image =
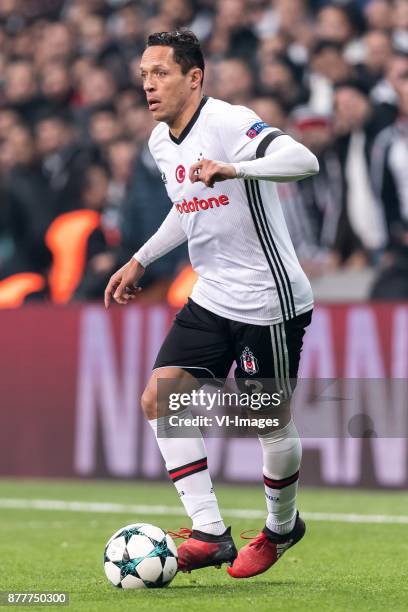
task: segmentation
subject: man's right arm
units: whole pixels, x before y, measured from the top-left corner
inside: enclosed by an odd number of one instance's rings
[[[183,243],[187,240],[187,236],[181,226],[179,214],[175,207],[173,206],[161,225],[156,232],[133,256],[141,265],[145,268],[154,261],[158,259]]]
[[[143,275],[146,267],[150,264],[186,241],[187,237],[180,223],[179,214],[173,206],[169,213],[155,234],[133,255],[132,259],[115,273],[111,278],[105,290],[105,307],[109,308],[112,297],[118,304],[126,304],[133,300],[139,290],[137,283]]]

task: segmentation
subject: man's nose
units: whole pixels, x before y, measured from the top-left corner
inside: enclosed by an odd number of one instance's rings
[[[144,91],[149,92],[153,91],[155,88],[152,78],[146,77],[143,85],[144,89]]]

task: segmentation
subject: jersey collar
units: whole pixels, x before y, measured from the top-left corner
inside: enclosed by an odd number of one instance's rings
[[[175,137],[169,129],[169,137],[174,143],[178,145],[182,143],[189,133],[193,127],[199,117],[201,111],[204,105],[205,105],[209,98],[208,96],[204,96],[201,101],[197,109],[186,126],[181,133],[179,137]]]

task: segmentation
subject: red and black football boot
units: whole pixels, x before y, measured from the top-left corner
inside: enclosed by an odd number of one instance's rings
[[[248,578],[263,573],[276,563],[283,554],[291,547],[301,540],[305,533],[306,527],[304,522],[297,513],[295,525],[293,529],[290,533],[282,535],[273,532],[265,526],[258,536],[254,538],[247,538],[242,535],[243,539],[251,539],[252,541],[240,550],[237,557],[232,566],[227,568],[229,575],[235,578]]]
[[[187,539],[178,548],[178,570],[184,572],[190,572],[194,570],[212,566],[219,568],[224,563],[232,564],[237,555],[237,550],[231,535],[231,529],[230,527],[221,535],[214,535],[202,532],[198,530],[182,529],[178,532],[168,532],[171,536]]]

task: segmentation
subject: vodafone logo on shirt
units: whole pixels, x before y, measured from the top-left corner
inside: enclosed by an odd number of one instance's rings
[[[210,197],[207,199],[199,199],[195,197],[191,200],[188,201],[185,199],[181,202],[176,203],[175,205],[179,213],[192,213],[197,212],[201,210],[206,210],[219,207],[229,205],[229,197],[223,194],[217,197]]]

